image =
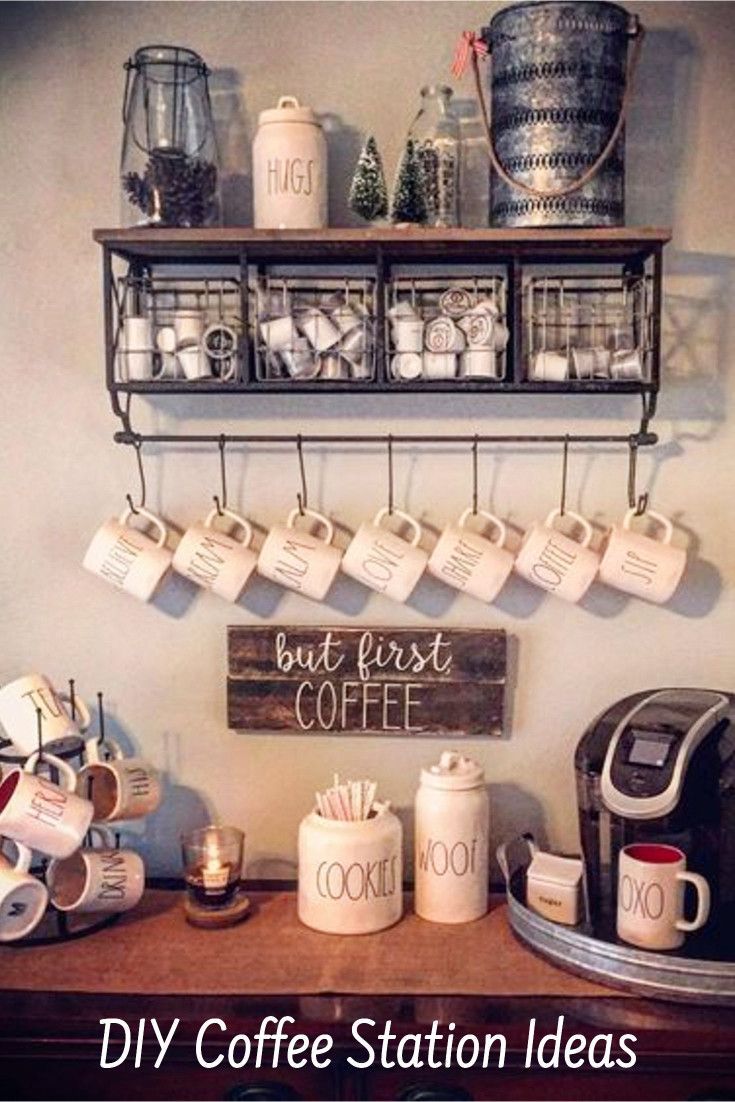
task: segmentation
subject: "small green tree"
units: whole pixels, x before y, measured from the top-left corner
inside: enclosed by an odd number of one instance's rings
[[[362,149],[354,172],[349,195],[349,206],[352,211],[369,222],[388,217],[388,196],[381,158],[374,136],[369,136]]]
[[[393,195],[391,211],[391,218],[394,223],[417,223],[422,224],[427,221],[427,207],[424,189],[423,173],[417,154],[414,141],[408,138],[398,168]]]

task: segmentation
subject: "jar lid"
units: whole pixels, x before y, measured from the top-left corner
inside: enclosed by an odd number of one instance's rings
[[[295,122],[321,126],[312,108],[306,105],[301,105],[295,96],[281,96],[276,107],[267,109],[261,112],[259,116],[259,124],[263,125],[271,123]]]
[[[421,783],[433,788],[447,790],[461,790],[474,788],[482,786],[485,780],[483,767],[476,762],[454,751],[444,751],[441,755],[439,762],[421,771]]]

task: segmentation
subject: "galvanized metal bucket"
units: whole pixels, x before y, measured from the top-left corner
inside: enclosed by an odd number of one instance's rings
[[[491,184],[491,224],[504,227],[553,226],[617,226],[624,222],[624,122],[643,33],[637,18],[618,5],[600,0],[536,0],[507,7],[496,14],[481,34],[490,59],[488,79],[492,112],[485,110],[493,168]],[[475,63],[481,103],[486,103]],[[637,40],[628,59],[629,40]]]

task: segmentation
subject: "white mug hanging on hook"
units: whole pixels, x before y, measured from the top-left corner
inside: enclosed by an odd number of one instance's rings
[[[57,691],[45,674],[31,673],[6,684],[0,691],[0,724],[16,749],[25,755],[33,753],[40,744],[52,751],[60,751],[66,739],[78,739],[90,724],[90,716],[85,702],[75,693],[73,707],[70,694]]]
[[[582,599],[596,577],[599,567],[599,557],[590,547],[593,535],[592,527],[584,517],[566,507],[569,437],[564,437],[560,506],[550,512],[543,523],[535,523],[527,531],[515,562],[515,570],[529,582],[571,603],[576,603]],[[557,522],[562,518],[571,520],[574,525],[573,534],[568,535],[558,529]]]
[[[26,936],[34,930],[43,917],[48,901],[48,892],[44,882],[30,873],[32,850],[16,841],[16,857],[14,863],[10,862],[4,854],[0,851],[0,942],[6,943],[16,941]],[[0,846],[4,840],[0,837]]]
[[[665,604],[673,596],[684,574],[687,558],[685,550],[672,546],[673,528],[670,519],[655,510],[647,510],[640,515],[641,523],[651,522],[656,536],[633,531],[632,526],[638,515],[636,507],[628,509],[621,523],[612,527],[608,535],[599,570],[600,580],[609,586],[657,604]]]
[[[292,509],[285,524],[276,525],[269,531],[258,558],[257,569],[261,575],[281,585],[318,601],[324,600],[338,572],[342,556],[341,551],[332,544],[334,529],[330,519],[315,510],[304,507]],[[315,524],[325,535],[319,536],[297,525],[302,518]]]
[[[515,562],[515,570],[529,582],[571,603],[576,603],[582,599],[594,580],[599,568],[599,556],[589,547],[594,532],[588,521],[576,512],[557,508],[550,512],[543,523],[534,523],[527,532]],[[564,534],[556,525],[562,516],[572,520],[581,534],[579,538]]]
[[[252,526],[244,517],[226,507],[213,507],[203,522],[190,526],[182,538],[174,554],[173,567],[175,571],[201,587],[232,603],[238,601],[257,564],[258,555],[250,546],[253,536]],[[240,539],[214,527],[220,517],[229,522],[233,531],[241,530]]]
[[[139,505],[134,505],[131,496],[127,494],[127,507],[117,519],[113,518],[105,522],[96,532],[83,559],[83,567],[116,588],[146,602],[151,599],[171,566],[172,554],[166,547],[168,531],[161,519],[145,508],[146,486],[141,454],[142,442],[137,438],[135,446],[141,493]],[[157,533],[155,539],[133,526],[133,518],[140,518]]]
[[[435,578],[456,589],[487,603],[491,602],[497,597],[513,569],[514,555],[505,548],[507,533],[505,523],[486,510],[467,508],[455,523],[446,526],[429,558],[428,570]],[[483,528],[483,532],[469,526],[472,521],[479,522]],[[495,532],[495,538],[485,535],[484,530]]]
[[[157,770],[145,760],[137,757],[125,757],[119,744],[109,737],[103,738],[94,737],[86,742],[85,749],[85,764],[76,775],[76,793],[92,802],[94,809],[94,821],[99,823],[141,818],[155,811],[160,804],[162,797],[162,786]]]
[[[129,505],[117,519],[113,518],[105,522],[96,532],[88,548],[83,561],[84,568],[116,588],[145,602],[151,599],[171,566],[172,554],[165,546],[167,538],[167,528],[158,516],[141,506],[133,507]],[[134,516],[142,518],[156,533],[155,539],[131,525]]]
[[[327,146],[320,122],[312,109],[302,104],[294,96],[281,96],[276,107],[260,112],[259,125],[253,145],[254,222],[256,228],[297,229],[318,229],[327,226]]]
[[[396,602],[403,603],[407,601],[424,572],[428,561],[428,554],[419,546],[422,534],[421,528],[417,521],[404,511],[386,506],[378,511],[372,521],[361,524],[344,555],[342,566],[344,572],[376,592],[384,594]],[[387,528],[383,522],[394,517],[410,530],[410,537],[406,538]]]

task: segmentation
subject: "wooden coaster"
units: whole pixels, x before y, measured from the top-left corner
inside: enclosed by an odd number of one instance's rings
[[[211,908],[201,907],[186,896],[184,904],[185,917],[189,923],[200,928],[213,929],[231,926],[245,919],[251,911],[251,904],[249,899],[242,891],[238,892],[230,906],[219,908]]]

